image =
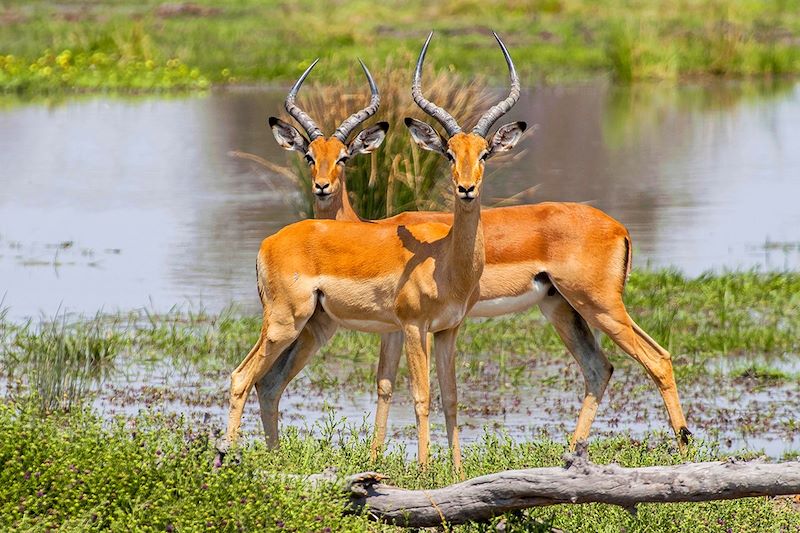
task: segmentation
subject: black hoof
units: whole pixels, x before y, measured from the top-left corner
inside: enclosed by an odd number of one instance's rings
[[[679,431],[679,439],[682,444],[686,445],[689,443],[689,439],[692,435],[691,431],[686,427],[684,425]]]

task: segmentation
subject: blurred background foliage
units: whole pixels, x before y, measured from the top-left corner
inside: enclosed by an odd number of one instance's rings
[[[100,3],[84,1],[5,1],[0,8],[0,90],[17,93],[72,90],[131,90],[204,89],[212,84],[288,81],[311,59],[321,55],[332,67],[323,75],[343,78],[356,55],[375,66],[413,55],[431,27],[439,32],[438,53],[429,60],[436,70],[455,68],[468,75],[497,58],[494,42],[486,37],[489,30],[497,30],[512,48],[522,76],[557,81],[607,75],[622,83],[643,79],[674,79],[697,76],[747,76],[796,74],[800,69],[800,0],[754,1],[683,0],[666,3],[653,0],[446,0],[441,2],[344,0],[325,2],[306,0],[237,0],[176,2],[112,0]]]

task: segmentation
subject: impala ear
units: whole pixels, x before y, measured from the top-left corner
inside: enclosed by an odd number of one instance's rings
[[[443,155],[447,153],[446,144],[437,132],[429,124],[406,116],[404,121],[410,132],[415,143],[424,149],[431,151],[437,152]]]
[[[385,139],[389,126],[388,122],[380,122],[372,126],[361,131],[351,142],[348,148],[348,153],[351,157],[358,154],[366,154],[370,153],[379,147]]]
[[[287,150],[299,152],[304,155],[308,150],[308,140],[295,128],[289,124],[275,117],[269,117],[268,122],[271,129],[276,140],[280,146]]]
[[[521,121],[507,124],[499,128],[492,139],[489,150],[489,157],[497,153],[512,150],[522,136],[527,127],[525,122]]]

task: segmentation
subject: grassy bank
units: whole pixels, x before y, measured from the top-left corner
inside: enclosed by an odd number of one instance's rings
[[[433,27],[441,32],[429,61],[438,68],[454,69],[466,76],[485,74],[502,79],[504,72],[495,46],[488,33],[491,28],[507,38],[521,73],[529,79],[544,76],[552,79],[575,78],[607,74],[622,82],[640,79],[672,79],[688,76],[751,76],[796,74],[800,69],[800,1],[763,2],[688,0],[666,4],[654,1],[522,0],[421,2],[371,2],[353,0],[332,5],[313,1],[223,2],[199,1],[190,3],[134,2],[124,0],[98,5],[87,2],[6,2],[0,14],[0,90],[22,93],[49,91],[127,89],[136,90],[201,89],[213,84],[291,80],[313,57],[324,57],[318,77],[336,80],[355,68],[358,55],[374,66],[393,58],[400,64],[411,63],[426,32]]]
[[[287,431],[279,451],[268,451],[259,442],[244,448],[242,465],[212,469],[214,451],[206,428],[144,415],[131,420],[106,424],[86,410],[42,418],[34,404],[23,401],[0,404],[0,498],[0,529],[43,531],[55,527],[65,531],[110,529],[147,531],[254,530],[283,531],[356,531],[393,529],[370,521],[363,515],[343,515],[345,500],[331,488],[308,489],[300,480],[283,478],[284,473],[309,474],[334,465],[342,475],[374,469],[389,475],[396,485],[411,488],[434,488],[454,481],[445,450],[437,449],[431,467],[423,472],[399,452],[387,454],[376,462],[368,461],[368,442],[355,431],[332,423],[316,438]],[[544,508],[496,518],[491,523],[455,528],[460,531],[536,531],[546,524],[571,531],[772,531],[793,530],[800,525],[800,515],[788,499],[753,498],[734,501],[697,504],[640,505],[635,516],[621,509],[598,504]],[[518,443],[488,435],[481,442],[465,449],[465,470],[469,477],[505,469],[560,465],[565,444],[549,441]],[[588,451],[595,462],[639,466],[719,459],[718,451],[696,443],[683,458],[661,440],[616,439],[595,440]]]

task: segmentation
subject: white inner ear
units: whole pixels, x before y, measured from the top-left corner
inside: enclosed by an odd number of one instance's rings
[[[277,125],[272,128],[273,134],[278,144],[283,148],[287,150],[295,150],[301,152],[305,152],[307,146],[305,140],[300,133],[290,127],[279,125]]]
[[[495,135],[492,143],[491,152],[502,152],[510,150],[515,146],[521,137],[523,132],[518,127],[514,126],[504,130],[502,127]]]
[[[434,130],[430,130],[419,128],[410,128],[413,140],[421,147],[427,150],[444,153],[445,149],[438,135]]]

